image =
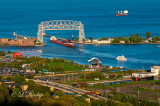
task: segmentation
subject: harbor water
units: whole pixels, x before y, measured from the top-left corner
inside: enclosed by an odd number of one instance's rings
[[[38,25],[41,21],[58,20],[73,20],[80,21],[84,24],[85,36],[87,38],[91,36],[95,39],[102,37],[106,37],[129,36],[132,32],[134,35],[139,32],[141,36],[144,37],[146,32],[152,32],[152,37],[160,35],[159,28],[160,30],[160,16],[159,12],[160,8],[159,6],[160,0],[154,0],[151,1],[147,0],[120,0],[122,1],[116,0],[109,1],[105,0],[75,0],[77,1],[69,0],[34,0],[1,0],[0,7],[0,38],[16,38],[11,35],[15,32],[20,35],[28,37],[37,37]],[[128,69],[150,69],[150,66],[154,65],[159,64],[160,60],[160,56],[159,54],[160,50],[157,46],[153,44],[131,45],[88,45],[76,44],[76,48],[68,48],[60,45],[54,44],[49,42],[49,38],[44,37],[44,41],[48,44],[43,47],[0,47],[0,50],[9,50],[14,51],[24,49],[34,49],[43,51],[42,57],[49,58],[57,57],[58,58],[65,58],[76,62],[82,64],[89,64],[88,61],[90,58],[95,57],[99,58],[103,65],[107,65],[114,66],[124,67]],[[71,38],[74,34],[74,39],[78,37],[79,31],[45,31],[46,34],[55,36],[63,38]],[[117,10],[125,10],[126,8],[129,12],[129,16],[116,17],[115,15]],[[118,62],[115,57],[123,55],[127,58],[127,62]]]

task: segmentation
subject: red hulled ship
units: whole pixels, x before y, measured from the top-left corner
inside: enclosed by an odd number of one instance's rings
[[[72,44],[70,40],[63,40],[61,41],[56,38],[57,37],[52,36],[50,39],[50,42],[62,45],[68,47],[75,47],[75,44],[73,42]]]
[[[119,12],[119,10],[117,14],[116,12],[116,16],[127,16],[128,14],[128,10],[126,10]]]

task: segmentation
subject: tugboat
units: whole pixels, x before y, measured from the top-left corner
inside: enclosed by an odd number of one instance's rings
[[[56,38],[57,37],[52,36],[50,39],[50,42],[62,45],[68,47],[75,47],[75,44],[73,42],[72,44],[70,40],[63,40],[61,41]]]
[[[122,54],[122,56],[118,56],[116,59],[119,61],[127,61],[127,57],[126,59]]]
[[[127,16],[128,14],[128,10],[126,10],[119,12],[119,10],[117,14],[116,12],[116,16]]]

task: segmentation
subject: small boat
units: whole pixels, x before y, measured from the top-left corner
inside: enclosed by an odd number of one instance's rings
[[[126,10],[119,12],[119,10],[117,14],[116,12],[116,16],[127,16],[128,14],[128,10]]]
[[[160,45],[156,46],[159,48],[160,48]]]
[[[118,56],[116,59],[119,61],[127,61],[127,57],[126,59],[122,54],[122,56]]]

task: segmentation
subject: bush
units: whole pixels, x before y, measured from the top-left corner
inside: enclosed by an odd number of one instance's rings
[[[60,72],[64,71],[64,67],[62,65],[58,65],[56,66],[55,67],[55,71]]]
[[[25,78],[23,76],[17,75],[14,77],[14,81],[17,83],[25,83]]]
[[[15,79],[11,76],[7,76],[6,79],[7,80],[13,80]]]

